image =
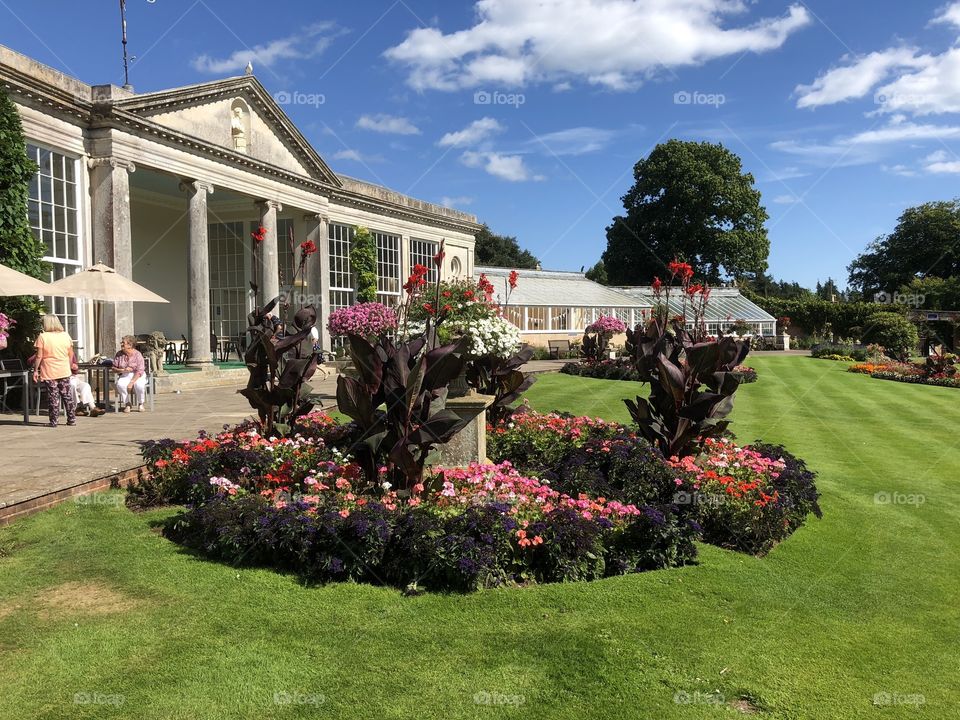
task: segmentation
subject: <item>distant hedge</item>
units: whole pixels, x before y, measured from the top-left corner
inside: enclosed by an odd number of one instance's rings
[[[868,319],[879,312],[888,312],[902,315],[903,311],[899,306],[864,302],[843,302],[835,303],[820,299],[791,299],[767,298],[744,291],[744,295],[774,317],[780,318],[785,316],[791,318],[791,327],[800,327],[809,334],[826,334],[828,323],[834,335],[845,337],[857,336],[870,324]]]

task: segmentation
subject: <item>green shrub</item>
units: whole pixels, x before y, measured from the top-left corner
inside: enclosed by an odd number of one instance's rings
[[[873,344],[881,345],[893,357],[905,360],[918,349],[919,338],[916,326],[902,315],[887,313],[878,313],[868,318],[863,337],[864,341]]]

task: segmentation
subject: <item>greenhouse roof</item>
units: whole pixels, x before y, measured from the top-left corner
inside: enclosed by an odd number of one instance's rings
[[[711,291],[706,310],[705,322],[720,322],[740,320],[759,322],[775,322],[775,318],[741,294],[738,288],[713,287]],[[649,305],[654,305],[654,290],[648,286],[636,286],[634,287],[618,287],[616,290]],[[672,292],[669,304],[669,313],[679,315],[682,311],[682,298],[679,292]]]
[[[509,299],[510,306],[559,306],[613,308],[652,308],[652,303],[644,298],[632,295],[601,285],[586,278],[584,274],[577,272],[532,270],[518,269],[519,280]],[[506,289],[511,268],[475,266],[475,275],[484,274],[495,287],[495,297],[501,302],[506,301]]]

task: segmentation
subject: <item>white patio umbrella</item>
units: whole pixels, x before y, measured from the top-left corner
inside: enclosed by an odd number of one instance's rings
[[[47,283],[0,264],[0,296],[26,296],[47,295],[51,294],[51,286]]]
[[[95,339],[99,344],[99,330],[102,318],[102,302],[143,302],[168,303],[169,301],[146,288],[119,274],[114,269],[99,263],[80,272],[73,274],[51,283],[48,287],[49,294],[62,297],[83,298],[95,301]]]

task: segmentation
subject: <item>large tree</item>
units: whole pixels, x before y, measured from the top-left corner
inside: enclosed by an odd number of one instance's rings
[[[893,232],[874,241],[848,267],[850,285],[863,293],[864,297],[871,298],[879,291],[891,293],[919,277],[932,277],[947,278],[960,275],[960,200],[930,202],[905,210],[901,215]]]
[[[28,223],[28,183],[37,170],[36,164],[28,159],[21,122],[17,108],[0,87],[0,263],[34,277],[48,280],[47,267],[42,259],[45,253],[45,245],[35,238]],[[8,342],[12,352],[22,357],[31,353],[31,341],[39,331],[39,317],[44,307],[33,297],[0,297],[0,311],[16,320]]]
[[[762,273],[767,267],[769,242],[764,224],[768,216],[760,201],[760,192],[754,188],[754,176],[742,171],[740,158],[719,144],[674,140],[656,146],[648,157],[639,161],[634,168],[635,183],[622,199],[627,214],[615,217],[607,230],[607,248],[602,257],[611,284],[649,284],[655,276],[663,276],[666,264],[676,257],[693,265],[697,274],[715,283],[726,277],[739,278],[751,273]]]
[[[525,269],[535,269],[538,265],[538,259],[528,251],[520,248],[517,237],[494,234],[485,222],[475,236],[475,262],[479,265]]]

